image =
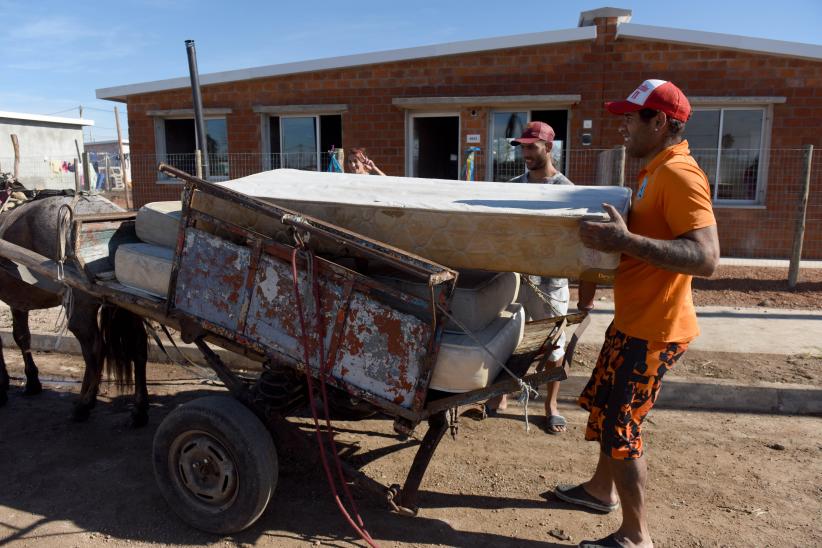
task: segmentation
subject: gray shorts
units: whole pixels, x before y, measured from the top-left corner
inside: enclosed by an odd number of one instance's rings
[[[547,295],[549,303],[544,302],[527,283],[521,281],[517,302],[524,306],[527,321],[538,320],[567,314],[570,295],[569,287],[565,285],[560,286],[544,284],[539,284],[540,290]],[[564,330],[558,341],[560,348],[553,350],[550,356],[550,360],[557,362],[563,359],[565,353],[566,337]]]

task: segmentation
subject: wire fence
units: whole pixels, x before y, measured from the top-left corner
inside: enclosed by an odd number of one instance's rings
[[[127,156],[124,168],[118,154],[99,152],[88,152],[88,169],[83,166],[83,159],[69,156],[63,157],[20,157],[17,163],[20,183],[32,190],[51,189],[73,189],[78,185],[84,189],[108,190],[122,189],[124,185],[124,169],[127,178],[130,170],[129,160]],[[0,171],[13,173],[16,159],[10,157],[0,157]]]
[[[777,260],[790,259],[798,242],[806,178],[809,182],[802,246],[802,258],[807,261],[822,261],[822,153],[818,150],[809,164],[807,149],[721,150],[692,150],[709,179],[720,236],[723,257]],[[636,191],[642,161],[627,157],[622,147],[608,149],[567,150],[553,158],[557,167],[576,185],[625,185]],[[318,171],[327,171],[332,154],[273,154],[234,153],[208,155],[207,179],[214,181],[235,179],[271,169],[288,168]],[[152,201],[179,199],[180,185],[157,171],[157,165],[162,161],[190,173],[198,172],[195,154],[171,154],[160,157],[156,155],[132,155],[126,158],[125,172],[134,182],[134,200],[126,202],[138,207]],[[74,159],[20,158],[20,182],[31,188],[75,188]],[[506,181],[524,173],[526,169],[521,157],[494,155],[489,159],[483,152],[474,150],[471,171],[475,180]],[[116,155],[99,154],[89,157],[89,182],[85,179],[81,164],[80,180],[83,188],[109,189],[115,191],[122,188],[124,171]],[[13,159],[0,157],[0,169],[12,171]],[[464,179],[466,170],[460,169]]]

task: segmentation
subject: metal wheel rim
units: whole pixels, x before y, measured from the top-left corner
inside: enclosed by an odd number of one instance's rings
[[[239,487],[239,480],[236,463],[230,451],[214,436],[204,431],[192,430],[178,435],[172,443],[169,450],[169,468],[176,488],[195,508],[211,513],[218,513],[229,507],[236,499]]]

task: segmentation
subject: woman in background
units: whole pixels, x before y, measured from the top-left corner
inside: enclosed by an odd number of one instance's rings
[[[367,157],[365,149],[360,147],[348,148],[346,152],[345,164],[349,173],[360,174],[365,174],[385,176],[385,174]]]

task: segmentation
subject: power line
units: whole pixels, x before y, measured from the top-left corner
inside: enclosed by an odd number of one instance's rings
[[[47,114],[48,115],[54,115],[63,113],[76,110],[79,108],[77,107],[74,107],[67,109],[51,113]]]

